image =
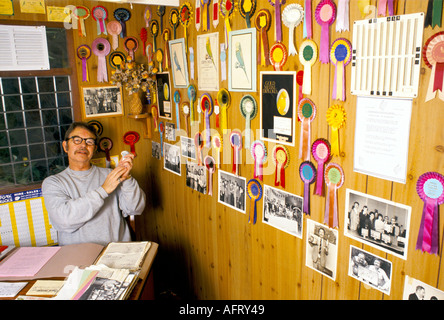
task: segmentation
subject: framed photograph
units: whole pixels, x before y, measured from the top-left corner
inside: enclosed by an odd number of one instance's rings
[[[167,140],[172,141],[176,141],[176,135],[175,124],[170,122],[166,122],[165,125],[165,136]]]
[[[257,85],[256,80],[257,76],[256,45],[256,28],[249,28],[247,29],[232,31],[229,34],[228,71],[228,91],[257,92]]]
[[[349,268],[348,275],[390,296],[391,283],[392,265],[390,261],[379,257],[352,245],[350,247]]]
[[[191,160],[196,160],[196,150],[194,142],[194,140],[188,137],[182,136],[180,137],[181,143],[181,155],[186,158],[193,159]]]
[[[329,228],[325,225],[314,221],[314,220],[307,219],[306,244],[306,266],[334,280],[336,277],[337,261],[338,247],[338,230]]]
[[[156,77],[157,104],[159,112],[159,117],[168,119],[172,121],[172,106],[171,87],[169,73],[167,72],[163,72],[161,73],[157,73],[155,77]]]
[[[268,224],[280,230],[302,239],[303,221],[303,198],[279,189],[265,185],[264,184],[263,223]]]
[[[373,196],[359,192],[350,189],[346,189],[345,220],[344,235],[406,260],[407,258],[411,211],[411,207]]]
[[[84,119],[103,117],[115,117],[124,115],[124,112],[122,100],[122,88],[115,86],[107,86],[98,85],[94,86],[83,86],[81,92],[82,97],[81,101],[82,105],[82,114]]]
[[[207,184],[207,171],[205,166],[199,166],[197,163],[187,160],[186,165],[186,185],[191,188],[203,194],[206,194]]]
[[[187,88],[189,84],[188,75],[188,69],[186,55],[185,51],[185,47],[186,49],[184,37],[179,39],[172,40],[168,41],[170,54],[171,64],[171,68],[173,79],[173,83],[175,88]]]
[[[162,159],[161,158],[161,148],[160,143],[153,141],[151,141],[152,147],[152,157],[158,160]]]
[[[444,292],[436,288],[418,280],[406,275],[405,278],[403,297],[403,300],[444,300]]]
[[[181,166],[180,147],[172,144],[164,143],[164,169],[180,176],[181,176]]]
[[[215,32],[213,33],[197,35],[196,50],[197,48],[197,58],[198,86],[198,90],[207,91],[219,91],[219,52],[220,48],[219,43],[219,32]]]
[[[227,206],[240,212],[245,213],[246,191],[246,178],[240,177],[224,171],[218,169],[218,202],[219,202]]]
[[[260,75],[260,139],[292,146],[295,146],[294,136],[297,119],[296,108],[296,71],[267,72],[263,71]]]

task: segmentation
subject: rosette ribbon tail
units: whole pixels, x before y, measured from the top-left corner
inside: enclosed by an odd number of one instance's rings
[[[305,214],[310,215],[310,200],[309,195],[310,187],[309,183],[304,183],[304,195],[303,206],[303,210]]]
[[[346,100],[345,99],[345,84],[344,71],[345,67],[343,62],[342,61],[338,61],[335,70],[334,82],[333,87],[332,99],[336,99],[342,101]]]
[[[269,49],[267,33],[266,34],[265,28],[262,28],[261,31],[261,37],[260,46],[261,44],[260,53],[261,51],[260,58],[261,59],[260,62],[261,66],[266,66],[270,65],[269,54]]]
[[[245,149],[249,149],[250,147],[251,136],[250,121],[250,113],[248,113],[246,114],[245,129]]]
[[[209,177],[208,191],[208,195],[212,195],[212,188],[213,190],[212,183],[212,173],[210,170]]]
[[[282,41],[282,32],[281,27],[282,29],[281,22],[281,4],[280,0],[276,0],[275,3],[275,24],[276,38],[276,42],[278,42]]]
[[[294,44],[293,38],[294,40],[294,29],[295,28],[291,27],[289,29],[289,36],[288,40],[289,50],[289,56],[296,55],[298,54]]]
[[[336,22],[336,31],[340,32],[349,30],[349,0],[339,0],[338,7]]]
[[[323,196],[323,182],[324,176],[323,172],[324,162],[318,162],[317,173],[316,181],[316,185],[315,194],[318,195]]]
[[[441,91],[443,90],[444,72],[444,63],[436,63],[435,76],[434,78],[433,91],[439,90]]]
[[[179,103],[176,103],[176,122],[177,122],[176,124],[177,130],[180,130],[180,118],[179,107]]]
[[[378,16],[385,16],[386,14],[387,4],[387,0],[379,0],[378,3]]]
[[[310,160],[310,151],[309,149],[311,136],[310,138],[310,121],[306,119],[303,119],[302,121],[300,143],[300,147],[299,158],[304,159],[302,160],[306,161]]]
[[[389,16],[393,16],[394,14],[394,0],[388,0],[388,10]],[[442,0],[441,0],[441,2],[442,4]]]
[[[87,59],[83,57],[82,60],[82,81],[89,81],[88,78],[88,70],[86,60]]]
[[[304,7],[305,12],[304,16],[303,35],[304,38],[312,39],[312,3],[311,5],[312,0],[305,0],[305,9]]]
[[[338,226],[337,225],[337,210],[335,209],[336,203],[336,187],[331,183],[329,183],[328,187],[327,200],[324,218],[324,223],[328,225],[330,228]]]
[[[426,252],[434,254],[438,254],[439,228],[439,221],[438,204],[436,200],[426,200],[423,208],[423,212],[420,226],[417,240],[416,249]]]
[[[328,63],[329,61],[329,25],[325,23],[323,23],[321,27],[321,34],[320,51],[320,55],[319,59],[321,63]]]
[[[338,128],[334,127],[331,127],[332,138],[331,139],[331,149],[332,155],[337,156],[339,156],[339,141],[338,132]]]
[[[106,60],[104,56],[99,56],[98,59],[97,79],[98,82],[107,82],[108,80],[106,64]]]
[[[206,147],[210,148],[211,144],[211,140],[210,131],[211,131],[210,126],[210,121],[208,111],[208,107],[205,111],[205,115],[206,137],[205,141],[206,143]]]

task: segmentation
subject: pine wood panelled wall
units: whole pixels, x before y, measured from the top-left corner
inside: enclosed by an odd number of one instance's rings
[[[414,250],[424,202],[416,194],[416,181],[421,174],[430,171],[444,173],[444,103],[437,98],[425,103],[426,91],[431,71],[422,61],[418,99],[413,99],[409,143],[407,183],[401,184],[353,172],[354,137],[356,108],[356,96],[350,95],[351,66],[346,67],[346,101],[342,104],[347,112],[346,124],[340,131],[341,155],[332,159],[344,168],[345,182],[338,192],[339,225],[337,271],[335,281],[305,266],[306,215],[302,240],[263,223],[260,213],[256,225],[249,224],[246,215],[217,202],[217,170],[213,177],[214,196],[201,194],[185,185],[185,161],[182,157],[182,176],[163,170],[163,161],[151,157],[151,140],[142,138],[136,145],[137,156],[133,173],[150,198],[144,215],[136,218],[138,238],[159,242],[159,254],[156,260],[156,276],[161,289],[169,288],[183,296],[201,299],[348,299],[358,300],[381,299],[402,299],[405,276],[410,276],[444,291],[442,248],[443,238],[440,234],[440,255],[432,255]],[[347,188],[412,207],[407,260],[401,259],[345,236],[344,231],[345,192]],[[347,275],[351,244],[392,262],[391,291],[388,296]],[[330,134],[325,115],[327,110],[335,101],[331,99],[334,75],[334,66],[317,61],[312,70],[312,94],[308,96],[317,106],[317,115],[312,124],[312,141],[318,138],[329,138]],[[121,140],[125,131],[136,130],[143,136],[143,123],[123,115],[123,117],[98,119],[104,126],[103,136],[111,137],[114,143],[112,156],[130,148]],[[71,1],[70,4],[92,7],[102,3],[111,14],[118,7],[130,8],[132,16],[127,23],[127,34],[139,37],[140,28],[145,26],[143,5],[116,4],[94,1]],[[285,170],[287,183],[286,191],[303,197],[303,184],[299,178],[298,169],[302,160],[298,158],[299,122],[294,137],[297,146],[290,148],[290,166]],[[245,120],[238,109],[243,92],[231,92],[232,103],[228,110],[228,128],[245,130]],[[397,15],[427,11],[427,0],[397,0]],[[353,21],[362,19],[356,0],[350,0],[350,32],[337,33],[333,25],[330,29],[330,42],[341,36],[351,41]],[[311,219],[322,223],[325,209],[325,198],[311,194]],[[18,2],[14,0],[15,16],[1,17],[2,21],[8,20],[29,21],[46,21],[46,15],[20,13]],[[96,36],[95,21],[90,17],[86,22],[87,37],[81,39],[74,30],[74,47],[92,42]],[[253,178],[253,162],[248,150],[243,149],[240,174],[248,180]],[[231,147],[225,134],[221,170],[231,172]],[[273,22],[268,34],[270,45],[274,42],[274,10],[267,0],[258,0],[258,8],[268,8],[273,15]],[[263,184],[274,186],[274,165],[267,160]],[[97,57],[93,56],[88,60],[90,84],[96,84]],[[246,28],[245,21],[237,10],[231,22],[232,31]],[[297,56],[291,56],[282,70],[299,70],[303,68]],[[196,36],[204,32],[195,32],[194,19],[188,29],[188,44],[196,50]],[[254,134],[251,141],[259,137],[259,115],[250,123]],[[303,38],[302,24],[295,29],[295,41],[298,48]],[[319,47],[321,27],[313,20],[314,39]],[[444,28],[424,29],[423,42]],[[136,53],[136,61],[146,63],[141,44]],[[224,41],[223,19],[217,28],[220,43]],[[77,60],[78,87],[82,88],[80,60]],[[65,6],[68,2],[47,0],[46,5]],[[171,8],[167,7],[162,26],[170,28],[167,18]],[[198,130],[204,130],[203,120],[199,129],[197,124],[192,128],[190,138]],[[258,66],[258,84],[260,71],[273,71],[272,66],[264,67]],[[183,101],[188,101],[186,89],[178,89]],[[283,25],[283,40],[287,43],[289,29]],[[160,142],[159,132],[153,132],[152,141]],[[181,25],[177,31],[177,39],[185,36]],[[163,40],[157,36],[157,48],[163,48]],[[125,112],[128,113],[128,97],[125,92]],[[216,129],[215,116],[211,116],[211,127]],[[228,88],[228,81],[221,81],[220,88]],[[377,1],[369,0],[372,8],[377,8]],[[259,104],[259,92],[251,93]],[[371,10],[365,18],[374,17],[375,11]],[[121,38],[118,50],[125,52]],[[204,148],[204,155],[212,154],[212,150]],[[258,204],[258,212],[262,213],[262,199]],[[444,224],[442,218],[439,227],[441,234]],[[289,2],[304,5],[303,0]],[[313,12],[319,1],[313,0]],[[217,92],[209,92],[214,100]],[[269,151],[274,145],[266,143]],[[197,88],[197,80],[190,80]],[[186,120],[181,116],[181,125]],[[154,12],[154,19],[160,19]],[[198,97],[205,92],[197,92]],[[209,32],[216,31],[212,26]]]

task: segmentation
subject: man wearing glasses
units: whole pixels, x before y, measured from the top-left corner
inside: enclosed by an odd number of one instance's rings
[[[133,164],[134,155],[130,153],[124,157],[114,169],[102,168],[91,165],[90,161],[97,148],[97,135],[94,127],[82,122],[74,122],[67,131],[62,145],[64,150],[68,155],[69,165],[64,171],[46,178],[42,185],[42,192],[51,223],[58,232],[58,241],[60,245],[89,242],[98,243],[104,245],[113,241],[131,241],[130,231],[125,219],[128,215],[140,215],[144,210],[146,198],[145,194],[136,181],[130,174]]]

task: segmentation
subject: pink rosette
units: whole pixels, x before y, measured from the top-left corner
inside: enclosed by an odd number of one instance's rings
[[[321,27],[321,34],[320,53],[319,60],[323,63],[329,63],[329,50],[330,46],[329,41],[330,43],[329,36],[329,26],[335,21],[336,17],[336,5],[330,0],[322,0],[316,8],[315,13],[315,18],[317,22]]]
[[[108,40],[104,38],[96,38],[92,43],[92,52],[98,57],[97,80],[99,82],[108,82],[108,78],[106,65],[106,56],[110,53],[111,47],[111,46]]]
[[[444,204],[444,176],[436,172],[427,172],[420,176],[417,182],[416,189],[419,196],[424,202],[423,212],[416,245],[416,249],[419,250],[434,254],[438,254],[439,228],[439,205]]]
[[[324,166],[326,162],[330,159],[331,151],[330,143],[326,140],[321,138],[315,141],[312,146],[312,154],[314,158],[318,164],[316,185],[315,194],[318,195],[323,196],[323,190]]]

